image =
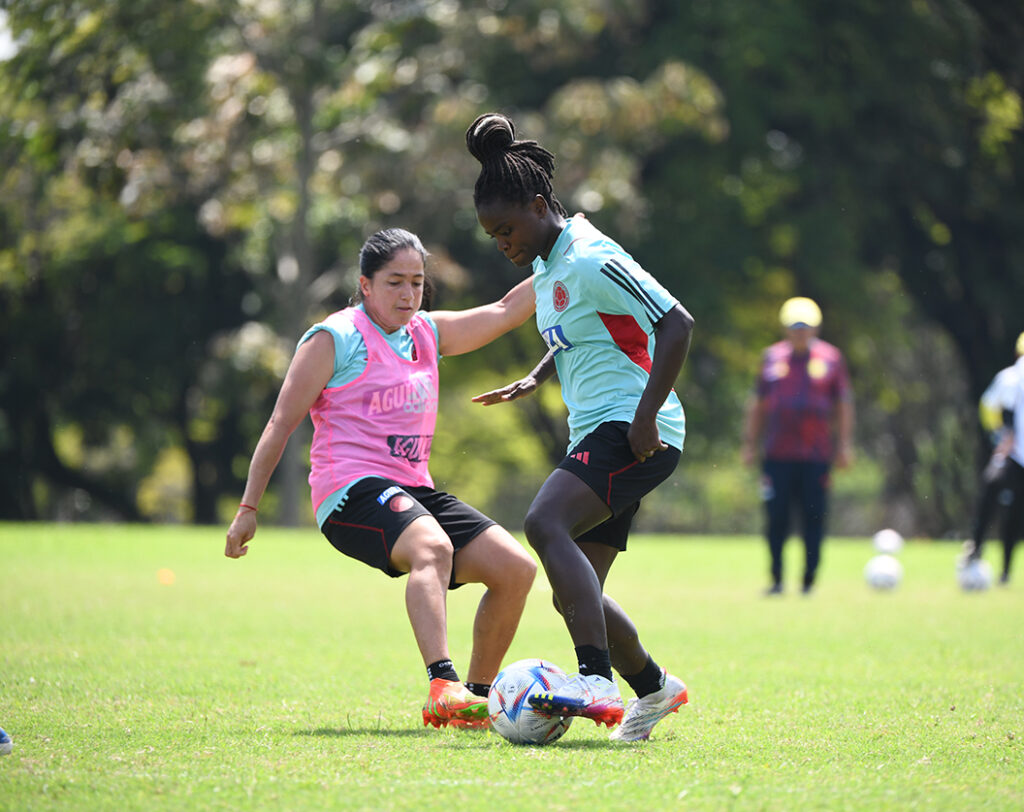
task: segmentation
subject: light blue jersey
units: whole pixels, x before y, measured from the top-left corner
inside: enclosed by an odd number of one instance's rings
[[[334,370],[326,388],[341,387],[355,380],[362,374],[368,361],[368,351],[364,340],[354,324],[348,323],[340,330],[320,322],[310,327],[299,340],[297,347],[306,342],[318,331],[328,332],[333,338],[335,351]],[[398,356],[407,360],[412,360],[414,341],[406,328],[402,327],[392,333],[385,332],[369,319]],[[355,480],[324,499],[316,512],[316,524],[321,527],[332,513],[343,506],[350,488],[360,480]],[[436,325],[428,312],[420,310],[418,315],[423,317],[434,331],[435,339],[439,342]],[[362,305],[357,305],[359,309],[365,310]]]
[[[649,378],[655,344],[654,325],[679,302],[617,244],[594,227],[581,214],[569,219],[545,261],[538,256],[533,263],[537,327],[550,348],[556,350],[555,361],[564,400],[569,412],[570,449],[603,422],[616,421],[631,423]],[[678,397],[673,390],[658,413],[657,422],[662,441],[681,450],[685,436],[685,415]]]

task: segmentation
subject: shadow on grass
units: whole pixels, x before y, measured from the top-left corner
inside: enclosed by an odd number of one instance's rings
[[[336,738],[355,736],[377,736],[387,738],[425,738],[433,736],[445,736],[443,732],[430,727],[416,728],[352,726],[335,728],[327,727],[296,731],[293,735],[298,736]],[[537,747],[536,745],[519,745],[504,741],[499,735],[481,730],[460,730],[443,742],[444,746],[455,750],[500,747],[507,747],[513,750],[524,750]],[[545,747],[551,749],[578,751],[630,750],[633,746],[606,741],[587,739],[563,739]]]
[[[387,737],[419,737],[429,735],[430,729],[417,729],[362,726],[363,727],[346,727],[340,728],[322,727],[310,730],[301,730],[294,732],[295,736],[326,737],[368,736],[373,735]]]
[[[591,751],[630,750],[629,745],[625,746],[608,741],[588,740],[563,740],[548,745],[544,745],[542,749],[551,750]],[[538,748],[538,745],[523,745],[507,743],[499,740],[499,744],[510,748],[515,751]]]

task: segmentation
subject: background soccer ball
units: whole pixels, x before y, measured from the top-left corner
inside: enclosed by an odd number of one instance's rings
[[[497,676],[490,689],[488,699],[488,709],[493,730],[512,743],[544,745],[558,740],[570,727],[572,717],[549,716],[533,710],[527,702],[529,694],[553,690],[565,680],[566,674],[558,666],[541,659],[524,659],[506,666]]]
[[[13,748],[13,742],[10,736],[2,729],[0,729],[0,755],[7,755],[11,753]]]
[[[879,530],[872,538],[874,548],[880,553],[892,555],[898,554],[902,549],[904,545],[904,539],[898,531],[890,528]]]
[[[964,591],[986,591],[991,585],[994,578],[990,564],[982,559],[969,560],[965,565],[958,567],[957,572],[958,583]]]
[[[864,569],[864,576],[866,581],[872,588],[880,590],[890,590],[899,585],[903,576],[903,568],[898,559],[888,554],[879,554],[870,559]]]

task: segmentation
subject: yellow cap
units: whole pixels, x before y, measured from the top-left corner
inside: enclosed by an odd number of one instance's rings
[[[1016,344],[1016,354],[1019,356],[1024,355],[1024,331],[1018,337]]]
[[[779,317],[782,325],[788,328],[798,326],[817,327],[821,324],[822,314],[817,304],[811,299],[804,297],[794,297],[786,301],[780,309]]]

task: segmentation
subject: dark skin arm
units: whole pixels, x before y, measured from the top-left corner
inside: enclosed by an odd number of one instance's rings
[[[527,376],[503,387],[475,396],[471,400],[486,406],[511,401],[530,394],[555,373],[554,350],[549,350],[545,356]]]
[[[666,449],[667,445],[661,441],[656,422],[657,413],[668,397],[686,359],[690,346],[694,321],[693,317],[680,305],[675,305],[655,326],[656,343],[651,372],[627,436],[635,458],[642,462],[658,451]]]
[[[627,435],[635,458],[642,462],[657,451],[666,449],[667,445],[661,441],[656,422],[657,413],[669,395],[689,351],[694,321],[692,317],[681,305],[676,305],[655,326],[656,345],[649,379]],[[499,389],[476,396],[471,400],[486,405],[510,401],[531,393],[554,372],[554,351],[549,351],[537,367],[526,377]]]

